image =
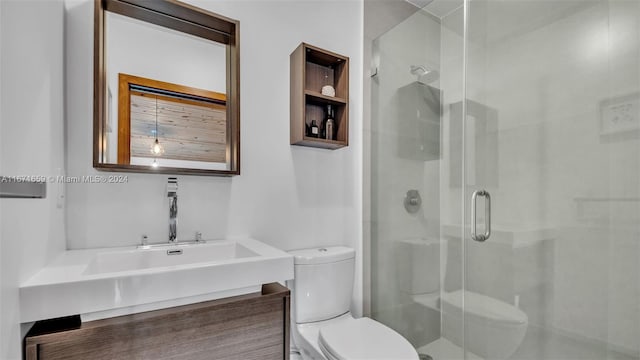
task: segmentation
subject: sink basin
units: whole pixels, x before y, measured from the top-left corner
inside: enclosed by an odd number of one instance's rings
[[[250,257],[255,257],[260,255],[233,241],[217,241],[213,242],[191,245],[169,245],[148,249],[138,249],[97,253],[89,263],[83,274],[87,275],[98,274],[154,268],[171,267],[203,263],[221,262]]]
[[[80,314],[84,321],[154,310],[250,293],[259,292],[262,284],[287,281],[293,278],[293,257],[287,253],[254,239],[242,238],[240,239],[209,240],[201,244],[155,246],[149,249],[139,249],[133,247],[76,250],[65,251],[56,259],[20,285],[20,322],[28,322]]]

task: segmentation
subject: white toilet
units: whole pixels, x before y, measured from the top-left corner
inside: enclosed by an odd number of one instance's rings
[[[355,251],[347,247],[335,247],[319,248],[289,251],[294,257],[295,279],[287,284],[292,292],[292,333],[293,343],[304,359],[325,360],[419,360],[418,354],[409,342],[398,333],[382,324],[368,318],[354,319],[349,312],[353,287],[355,256]]]
[[[497,360],[510,358],[520,345],[525,335],[528,325],[528,317],[523,311],[515,306],[491,297],[470,291],[457,290],[450,292],[440,292],[440,284],[444,282],[444,272],[447,268],[446,264],[447,254],[447,240],[410,239],[398,242],[398,256],[409,263],[399,270],[399,282],[401,291],[406,292],[415,303],[431,310],[442,311],[442,338],[420,348],[420,352],[432,356],[435,360],[451,358],[455,354],[462,354],[462,349],[455,349],[463,346],[463,313],[465,317],[466,337],[465,342],[467,351],[472,354],[468,358]],[[464,313],[463,310],[463,295],[464,297]]]
[[[499,360],[506,359],[515,353],[524,338],[528,325],[528,317],[523,311],[512,305],[488,296],[469,291],[464,291],[464,299],[466,336],[465,343],[468,350],[482,358]],[[443,320],[446,324],[443,328],[442,336],[460,347],[463,342],[462,309],[462,290],[442,294],[441,300]]]

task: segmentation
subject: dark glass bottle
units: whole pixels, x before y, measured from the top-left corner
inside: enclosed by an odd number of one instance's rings
[[[319,128],[317,124],[316,120],[312,120],[311,123],[310,127],[309,136],[312,137],[318,138],[319,136]]]

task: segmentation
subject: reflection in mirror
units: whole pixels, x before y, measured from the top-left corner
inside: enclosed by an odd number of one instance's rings
[[[162,166],[181,168],[213,169],[225,170],[227,158],[226,149],[226,98],[225,94],[123,74],[119,74],[118,117],[118,141],[107,136],[108,153],[114,158],[117,153],[117,163],[151,166],[155,167]]]
[[[102,57],[95,62],[103,61],[101,68],[103,83],[97,85],[100,101],[94,133],[94,167],[105,170],[194,174],[233,175],[239,173],[238,149],[239,137],[238,111],[237,22],[175,1],[140,2],[136,7],[136,11],[128,10],[129,3],[138,1],[100,0],[95,5],[104,7],[96,17],[96,27],[102,28]],[[148,6],[146,16],[139,16],[137,12],[141,6]],[[190,21],[188,28],[183,33],[184,22],[175,19]],[[190,17],[179,19],[178,15],[185,16],[184,9]],[[203,31],[203,24],[212,27]]]

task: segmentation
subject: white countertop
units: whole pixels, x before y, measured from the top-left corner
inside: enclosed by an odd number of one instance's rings
[[[118,271],[92,273],[88,272],[89,265],[99,256],[106,253],[113,257],[120,253],[124,255],[147,251],[132,247],[74,250],[66,251],[20,286],[21,323],[78,314],[89,319],[119,315],[209,300],[259,291],[262,284],[293,279],[293,258],[287,253],[253,239],[210,240],[205,244],[183,246],[184,251],[201,251],[207,247],[213,247],[235,242],[256,255],[229,259],[222,259]]]

